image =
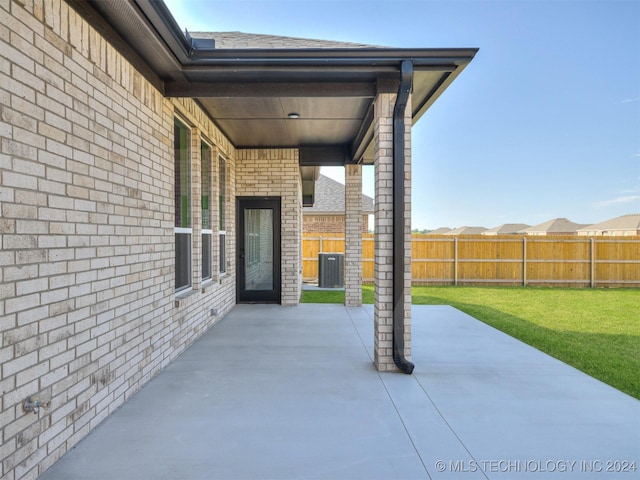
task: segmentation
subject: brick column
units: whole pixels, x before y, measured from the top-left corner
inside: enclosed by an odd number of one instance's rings
[[[362,301],[362,188],[362,165],[347,165],[345,179],[345,295],[345,306],[362,306]]]
[[[379,93],[375,102],[374,162],[375,168],[375,250],[374,343],[374,362],[378,371],[398,371],[393,360],[393,179],[393,110],[395,103],[396,94]],[[411,213],[410,163],[411,159],[410,145],[411,141],[410,133],[411,127],[410,104],[407,108],[405,135],[405,192],[404,196],[405,218],[405,232],[404,271],[399,273],[403,275],[405,306],[404,312],[405,326],[405,346],[404,355],[409,361],[411,353]]]

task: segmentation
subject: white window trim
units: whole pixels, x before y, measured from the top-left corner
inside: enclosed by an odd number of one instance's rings
[[[220,154],[218,156],[218,199],[220,196],[221,183],[220,170],[220,161],[224,162],[224,176],[225,184],[223,185],[224,189],[224,207],[223,211],[224,217],[224,223],[225,229],[218,229],[218,251],[219,257],[223,249],[223,242],[220,241],[221,236],[224,236],[224,259],[218,259],[219,265],[219,273],[222,277],[227,274],[227,269],[228,253],[226,239],[227,233],[226,229],[228,200],[227,197],[228,193],[227,191],[228,165],[228,160],[224,155]],[[218,219],[218,228],[220,227],[220,219]]]
[[[188,234],[190,239],[190,246],[188,266],[188,275],[189,281],[187,285],[180,287],[176,287],[173,292],[176,294],[183,294],[193,289],[193,268],[194,248],[193,227],[174,227],[174,238],[176,234]],[[180,116],[175,115],[173,120],[180,123],[189,133],[189,140],[187,143],[187,152],[189,167],[188,175],[189,179],[189,194],[190,202],[193,202],[192,193],[193,184],[192,171],[192,128],[188,122]],[[190,206],[190,213],[192,216],[191,205]],[[193,219],[192,217],[191,217],[191,224]],[[174,247],[177,248],[177,243]],[[174,266],[177,270],[177,265]]]
[[[217,173],[215,170],[216,165],[214,161],[217,151],[214,143],[210,141],[204,136],[200,134],[200,150],[202,153],[202,145],[204,144],[208,147],[210,158],[209,157],[210,183],[207,190],[210,198],[209,203],[209,207],[210,211],[214,206],[213,201],[215,194],[215,180]],[[209,215],[209,220],[210,228],[205,228],[201,227],[201,239],[202,239],[204,235],[211,235],[211,241],[210,248],[211,258],[210,273],[208,277],[203,276],[201,280],[206,283],[213,281],[216,276],[215,269],[215,262],[213,256],[215,250],[214,247],[212,217],[211,212]],[[201,261],[204,261],[204,243],[201,241]],[[200,160],[201,163],[200,168],[202,173],[204,159],[201,153]],[[202,210],[201,212],[201,221],[203,217]],[[201,198],[203,193],[201,189]],[[202,264],[201,269],[205,267]]]

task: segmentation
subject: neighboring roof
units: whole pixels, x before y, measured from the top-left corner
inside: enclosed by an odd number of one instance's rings
[[[192,38],[205,39],[214,39],[214,44],[216,49],[277,49],[300,48],[387,48],[379,46],[349,42],[344,42],[316,39],[270,35],[264,34],[254,34],[236,31],[232,32],[188,32]]]
[[[430,235],[436,234],[445,234],[452,231],[452,229],[448,227],[442,227],[438,228],[427,233]]]
[[[577,229],[577,231],[583,231],[587,232],[596,231],[640,231],[640,214],[627,214],[629,215],[624,215],[598,223]]]
[[[459,227],[449,232],[444,234],[445,235],[480,234],[488,229],[480,226],[471,227],[467,226],[462,226],[464,227]]]
[[[345,185],[321,174],[316,182],[315,191],[315,199],[313,207],[303,207],[303,215],[336,214],[344,214],[345,210]],[[374,214],[374,201],[371,197],[362,194],[362,210],[363,214]]]
[[[572,222],[566,218],[556,218],[531,227],[526,228],[520,231],[520,233],[531,234],[537,233],[556,234],[576,233],[579,228],[585,227],[589,224],[580,224]]]
[[[483,235],[494,235],[511,234],[515,234],[520,233],[520,231],[526,228],[530,227],[530,225],[524,224],[504,224],[499,226],[498,226],[482,232]]]

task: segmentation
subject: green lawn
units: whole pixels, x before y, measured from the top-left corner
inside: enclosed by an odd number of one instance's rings
[[[413,287],[412,304],[421,305],[450,305],[581,370],[640,400],[640,289],[600,289],[509,287]],[[302,301],[309,303],[344,303],[344,292],[304,291]],[[373,303],[373,286],[363,286],[363,303]]]

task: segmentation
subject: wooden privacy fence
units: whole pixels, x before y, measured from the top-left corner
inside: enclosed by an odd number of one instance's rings
[[[535,236],[506,235],[496,236],[470,235],[451,236],[433,235],[412,235],[412,277],[414,285],[523,285],[640,287],[640,236],[624,237]],[[303,277],[305,281],[316,281],[318,276],[318,256],[319,252],[332,253],[345,253],[344,235],[307,233],[303,236]],[[374,234],[363,234],[363,283],[372,283],[374,279]]]

